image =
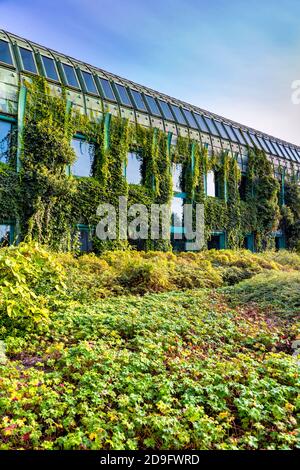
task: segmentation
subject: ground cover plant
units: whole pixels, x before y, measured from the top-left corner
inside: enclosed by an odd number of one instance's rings
[[[292,355],[291,343],[299,334],[299,295],[300,279],[297,255],[271,252],[263,256],[244,251],[236,252],[230,251],[174,254],[154,252],[106,252],[101,258],[91,255],[75,257],[70,254],[54,253],[37,245],[25,245],[0,249],[0,338],[6,350],[6,360],[0,360],[0,449],[296,449],[299,445],[299,365]]]

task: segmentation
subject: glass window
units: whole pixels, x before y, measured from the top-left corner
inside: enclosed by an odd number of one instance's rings
[[[258,149],[262,150],[262,148],[255,134],[251,132],[249,132],[251,138],[255,145]]]
[[[269,150],[269,154],[270,153],[274,155],[277,155],[277,153],[273,146],[272,147],[272,143],[268,140],[269,139],[263,138],[264,141]]]
[[[294,156],[297,162],[298,161],[299,163],[300,159],[296,150],[296,149],[291,147],[290,149]]]
[[[125,87],[125,86],[119,84],[115,84],[116,87],[120,98],[121,103],[124,105],[129,106],[131,107],[132,105],[127,91]]]
[[[0,41],[0,61],[10,65],[14,65],[13,64],[12,58],[8,42],[1,40]]]
[[[233,131],[231,126],[225,123],[223,123],[224,126],[228,134],[231,141],[237,143],[239,142],[236,136]]]
[[[74,87],[79,88],[79,86],[77,78],[75,74],[74,68],[71,66],[63,63],[62,65],[65,73],[66,79],[68,85]]]
[[[116,99],[110,83],[107,79],[101,78],[100,77],[100,82],[102,87],[103,93],[105,98],[112,101],[116,101]]]
[[[289,156],[285,149],[285,148],[282,144],[278,143],[279,146],[285,158],[289,159]]]
[[[168,104],[165,102],[159,99],[158,101],[161,107],[165,118],[169,120],[174,121],[174,118],[172,114]]]
[[[11,125],[9,122],[3,121],[0,120],[0,161],[4,161],[4,163],[7,159],[7,154],[9,147],[9,138],[11,130]]]
[[[243,137],[241,132],[239,128],[235,127],[232,126],[232,129],[238,140],[238,141],[241,145],[245,145],[245,139]]]
[[[172,163],[172,171],[173,187],[173,191],[181,193],[183,190],[182,185],[183,165],[178,163]]]
[[[215,126],[213,122],[209,117],[205,116],[204,117],[205,121],[209,130],[212,135],[219,137],[219,135]]]
[[[237,127],[232,126],[232,129],[238,140],[238,141],[241,145],[245,145],[246,143],[239,128]]]
[[[159,116],[161,116],[161,113],[155,100],[154,97],[153,97],[149,95],[145,95],[146,100],[152,114]]]
[[[10,244],[12,236],[12,228],[10,225],[0,224],[0,246],[6,246]]]
[[[92,77],[91,73],[84,71],[82,71],[82,73],[86,88],[89,93],[98,94],[94,81],[93,77]]]
[[[295,160],[294,156],[291,151],[289,147],[285,146],[284,147],[285,149],[288,154],[290,159],[293,160]]]
[[[182,227],[183,219],[183,211],[184,199],[177,197],[173,197],[171,204],[171,214],[172,226],[178,227]]]
[[[59,81],[58,75],[57,72],[54,61],[53,59],[45,56],[41,55],[42,61],[45,69],[46,75],[47,78]]]
[[[71,171],[72,175],[80,177],[89,177],[91,173],[91,144],[86,141],[77,138],[73,138],[71,143],[76,155],[77,159],[72,166]]]
[[[242,135],[243,135],[247,145],[248,145],[248,146],[253,148],[254,147],[253,143],[248,134],[246,131],[242,130]]]
[[[273,141],[272,140],[272,144],[275,149],[277,153],[277,155],[281,156],[279,157],[284,157],[284,155],[280,148],[277,144],[277,142]]]
[[[170,105],[172,109],[174,114],[175,114],[176,119],[179,124],[186,125],[186,122],[179,107],[175,105],[172,104]]]
[[[126,179],[127,183],[131,184],[135,184],[137,185],[141,184],[141,161],[138,157],[136,153],[132,152],[128,153],[128,159],[126,169]]]
[[[206,192],[207,196],[216,197],[216,180],[215,173],[214,171],[210,171],[207,173],[206,180]]]
[[[227,135],[221,122],[220,121],[214,120],[214,124],[215,124],[218,130],[220,135],[223,139],[227,139],[228,141],[228,135]]]
[[[37,73],[36,67],[33,56],[33,53],[29,50],[22,47],[19,47],[21,57],[23,65],[23,70],[35,73]]]
[[[197,113],[194,113],[195,117],[201,131],[207,133],[209,132],[206,122],[204,120],[203,116]]]
[[[265,152],[269,153],[269,150],[265,142],[262,137],[261,137],[257,135],[258,136],[256,136],[259,142],[261,147]]]
[[[141,93],[135,90],[131,90],[134,100],[135,104],[138,109],[142,111],[146,111],[147,113],[147,109],[142,97]]]
[[[195,119],[192,114],[191,111],[188,110],[183,108],[183,110],[182,110],[188,122],[189,126],[195,129],[198,129],[197,123],[196,123]]]

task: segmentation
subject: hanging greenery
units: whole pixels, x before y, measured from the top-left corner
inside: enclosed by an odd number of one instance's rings
[[[274,171],[271,163],[267,158],[263,151],[256,149],[249,149],[247,180],[247,199],[250,210],[249,214],[253,221],[251,230],[255,235],[256,246],[258,250],[269,249],[274,248],[274,238],[271,233],[278,229],[280,220],[280,212],[278,196],[280,189],[279,183],[274,176]]]
[[[129,197],[129,204],[142,203],[149,207],[152,203],[169,205],[173,196],[171,162],[182,164],[183,168],[181,186],[188,202],[205,204],[205,237],[208,242],[212,231],[226,231],[228,248],[241,248],[248,233],[255,233],[256,248],[260,250],[272,247],[274,243],[272,232],[280,227],[285,229],[290,247],[295,248],[299,245],[300,225],[300,190],[298,184],[292,180],[286,184],[286,204],[280,211],[278,194],[280,189],[271,164],[262,151],[249,149],[246,194],[245,200],[241,200],[240,193],[241,174],[236,158],[227,151],[209,157],[207,149],[198,142],[186,137],[178,136],[176,145],[171,145],[171,135],[160,130],[132,124],[126,119],[107,114],[98,119],[92,119],[78,113],[68,106],[64,89],[59,97],[52,95],[46,81],[39,77],[26,84],[28,90],[21,160],[21,170],[18,175],[15,171],[15,161],[13,155],[10,162],[0,165],[0,207],[2,218],[19,220],[20,238],[32,238],[58,249],[71,249],[77,225],[82,224],[94,228],[98,222],[96,212],[100,203],[109,202],[117,208],[119,195]],[[74,178],[68,170],[76,158],[70,142],[79,131],[90,145],[91,178]],[[129,151],[134,151],[141,162],[141,185],[128,185],[124,173]],[[213,198],[205,195],[205,176],[210,171],[214,171],[219,183],[219,198]],[[93,244],[95,252],[107,249],[128,249],[128,241],[121,240],[102,242],[94,237]],[[158,240],[147,240],[138,245],[144,249],[171,250],[170,241]]]

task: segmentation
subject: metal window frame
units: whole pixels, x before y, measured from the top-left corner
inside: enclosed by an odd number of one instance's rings
[[[16,68],[15,59],[13,52],[13,49],[10,40],[6,40],[2,38],[0,38],[0,40],[8,44],[9,52],[12,60],[12,64],[9,64],[0,60],[0,65],[5,65],[3,66],[8,67],[14,69]]]
[[[199,127],[191,110],[188,109],[183,107],[182,110],[183,115],[184,113],[185,118],[188,123],[188,127],[190,127],[192,129],[199,131]],[[191,124],[189,118],[186,116],[190,115],[192,122],[194,122],[194,125]]]
[[[78,77],[74,66],[72,63],[70,64],[65,63],[67,62],[59,61],[59,65],[61,66],[61,72],[63,76],[63,83],[68,87],[74,90],[79,90],[81,91],[79,78]],[[73,70],[75,78],[78,84],[78,86],[71,85],[68,83],[67,76],[65,71],[64,66],[70,67]]]
[[[77,70],[77,72],[80,77],[82,82],[82,86],[84,93],[91,95],[95,97],[99,97],[99,91],[96,84],[95,79],[92,72],[87,70],[83,70],[79,67]],[[96,91],[94,92],[88,90],[86,82],[84,75],[85,73],[89,75],[90,75]]]
[[[145,102],[149,110],[149,115],[150,113],[153,117],[160,118],[161,118],[162,120],[163,116],[161,112],[160,108],[155,97],[149,94],[145,93],[143,93],[145,98]],[[159,114],[154,113],[152,110],[147,98],[152,98],[158,110],[158,112]]]
[[[149,114],[149,111],[145,102],[145,100],[142,92],[133,88],[129,88],[129,90],[131,101],[133,101],[135,109],[139,112],[145,113]],[[142,102],[144,106],[144,108],[141,108],[139,107],[135,98],[135,93],[139,94]]]
[[[222,120],[214,119],[214,123],[220,135],[221,139],[229,140],[229,141],[231,140],[227,131],[227,130],[223,124]],[[221,134],[224,133],[224,136]]]
[[[97,86],[98,84],[98,89],[100,93],[100,96],[105,100],[115,104],[118,104],[118,101],[116,95],[115,97],[115,92],[111,82],[108,78],[99,76],[100,75],[95,75],[95,79]],[[101,80],[104,80],[109,84],[112,94],[114,97],[113,99],[106,97],[106,95],[104,91],[104,88],[102,84]]]
[[[21,69],[23,72],[35,75],[35,76],[39,75],[38,66],[35,55],[34,51],[28,47],[28,48],[25,47],[18,44],[16,44],[16,47],[18,52]],[[28,70],[27,71],[24,67],[24,64],[21,52],[21,49],[25,50],[32,54],[33,61],[35,66],[36,70],[35,72]]]
[[[60,77],[58,68],[55,60],[53,57],[49,57],[44,54],[38,51],[37,56],[40,60],[40,66],[42,70],[42,73],[43,75],[46,79],[55,83],[60,83]],[[46,59],[52,60],[57,76],[57,80],[47,76],[46,69],[46,68],[44,64],[43,58],[48,58]]]
[[[168,121],[173,123],[177,123],[176,119],[175,118],[172,110],[168,102],[163,100],[164,99],[158,98],[157,99],[157,103],[164,119]],[[161,104],[162,103],[164,103],[170,111],[170,113],[172,117],[171,119],[165,115],[164,110],[163,112],[163,108]]]
[[[134,105],[131,98],[129,93],[128,92],[127,86],[123,84],[118,82],[112,81],[111,83],[114,89],[115,94],[117,98],[118,103],[122,106],[132,109],[133,108],[134,110]],[[130,104],[124,103],[122,99],[120,93],[118,89],[118,86],[123,87],[128,98]]]
[[[175,122],[179,125],[185,126],[189,127],[186,119],[184,115],[180,106],[176,104],[169,102],[171,103],[168,103],[171,110],[172,111],[175,118]],[[180,116],[182,117],[183,121],[182,123],[180,120],[179,120],[175,111],[177,109],[178,111]]]

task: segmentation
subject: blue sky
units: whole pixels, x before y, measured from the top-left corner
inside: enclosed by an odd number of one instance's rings
[[[0,27],[150,87],[287,140],[300,144],[300,107],[291,103],[291,82],[300,78],[300,2],[296,0],[281,2],[277,0],[216,0],[212,1],[197,0],[166,0],[162,1],[114,0],[110,2],[101,0],[0,0]]]

